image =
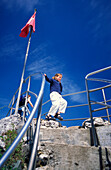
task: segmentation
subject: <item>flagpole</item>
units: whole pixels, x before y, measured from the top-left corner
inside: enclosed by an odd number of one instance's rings
[[[21,80],[19,88],[18,96],[15,110],[15,114],[19,113],[18,112],[19,104],[21,93],[23,83],[24,79],[24,75],[26,66],[27,59],[29,50],[31,38],[31,35],[33,30],[32,25],[30,29],[30,34],[27,47],[25,58],[23,70],[21,78]]]

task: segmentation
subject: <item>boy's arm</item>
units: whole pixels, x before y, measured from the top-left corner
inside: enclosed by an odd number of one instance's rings
[[[33,109],[33,105],[29,97],[27,100],[27,101],[30,105]]]
[[[30,100],[28,101],[31,107],[33,108],[33,105],[31,101]]]
[[[48,78],[46,74],[44,74],[46,81],[49,81],[47,82],[52,83],[54,81],[52,79]]]

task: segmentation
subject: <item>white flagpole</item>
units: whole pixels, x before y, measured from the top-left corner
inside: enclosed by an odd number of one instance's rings
[[[24,76],[26,64],[29,50],[31,38],[31,36],[33,29],[31,25],[31,27],[30,34],[28,42],[27,49],[25,57],[24,65],[22,74],[21,79],[20,85],[19,88],[18,96],[15,110],[15,114],[19,113],[18,112],[19,104],[21,92],[24,79]]]

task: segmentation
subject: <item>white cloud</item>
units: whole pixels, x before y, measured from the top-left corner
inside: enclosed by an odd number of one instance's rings
[[[0,98],[0,106],[4,106],[9,104],[9,100],[5,98]]]
[[[63,81],[64,85],[64,94],[70,94],[78,92],[81,92],[81,88],[71,80],[66,77],[64,79],[64,83]],[[80,94],[70,95],[69,97],[72,101],[80,103],[85,103],[86,101],[86,96],[87,98],[86,93],[82,93]]]
[[[2,4],[3,2],[4,4],[5,5],[7,9],[12,10],[16,9],[17,10],[24,8],[25,10],[30,11],[34,10],[38,5],[45,5],[47,2],[44,0],[9,0],[11,1],[7,0],[1,0]]]
[[[62,70],[62,68],[63,66],[58,65],[58,61],[54,61],[54,57],[49,56],[47,57],[39,58],[33,62],[28,66],[28,71],[32,73],[39,72],[48,73],[46,74],[52,75],[56,73],[57,72],[59,71],[57,70]],[[53,61],[52,59],[53,57]]]
[[[9,34],[5,36],[0,39],[1,49],[0,57],[2,60],[4,56],[4,60],[6,56],[7,59],[10,59],[12,56],[14,60],[15,57],[15,59],[19,59],[20,57],[21,56],[22,56],[21,50],[21,46],[17,44],[15,38],[12,34]]]
[[[95,41],[99,41],[100,44],[104,43],[104,39],[107,39],[105,38],[110,37],[109,31],[111,28],[111,22],[110,18],[111,14],[111,3],[109,3],[106,5],[100,1],[92,0],[89,2],[90,4],[88,7],[87,5],[85,9],[86,14],[89,13],[88,17],[90,17],[89,22],[88,20],[87,27],[88,31],[90,31]],[[108,27],[104,26],[108,24]],[[90,8],[90,13],[89,11]]]
[[[78,85],[73,82],[73,80],[70,80],[69,76],[68,75],[68,71],[66,75],[65,72],[67,71],[66,64],[60,64],[64,62],[62,60],[62,62],[56,57],[51,55],[49,56],[46,54],[48,53],[47,50],[48,44],[46,43],[47,44],[42,44],[35,49],[30,53],[30,58],[33,58],[34,61],[30,64],[28,65],[27,69],[30,75],[31,74],[38,72],[42,72],[45,73],[50,77],[51,77],[55,74],[59,72],[59,73],[63,73],[63,81],[62,79],[63,85],[63,94],[68,94],[76,92],[79,92],[81,89]],[[83,103],[84,98],[86,102],[86,100],[84,96],[80,94],[77,95],[71,96],[70,95],[70,99],[73,101],[81,103],[81,102]],[[38,78],[38,74],[37,77],[35,78]],[[66,76],[67,74],[67,78]]]
[[[46,73],[50,76],[52,76],[56,73],[58,72],[62,72],[64,67],[64,64],[60,64],[60,60],[57,59],[57,57],[49,55],[48,54],[47,49],[49,44],[47,43],[43,43],[45,44],[42,44],[35,49],[30,53],[30,58],[34,59],[33,60],[32,63],[28,66],[28,70],[30,73],[31,74],[35,73],[36,72],[41,72]]]

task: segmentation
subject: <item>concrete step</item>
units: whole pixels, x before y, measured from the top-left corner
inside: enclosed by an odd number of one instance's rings
[[[90,146],[90,130],[88,129],[82,129],[84,128],[78,129],[78,127],[72,127],[70,128],[54,128],[56,129],[50,128],[40,128],[40,140],[41,142],[50,143],[58,143],[71,145]]]
[[[44,146],[42,142],[41,154],[42,153],[44,152],[46,154],[49,150],[52,155],[51,158],[49,156],[48,163],[48,170],[106,170],[107,161],[106,156],[105,148],[101,148],[103,149],[101,151],[98,147],[84,146],[77,146],[65,144],[57,143],[59,144],[51,143],[45,143]],[[110,160],[111,158],[111,148],[109,148],[108,151],[108,156]]]

